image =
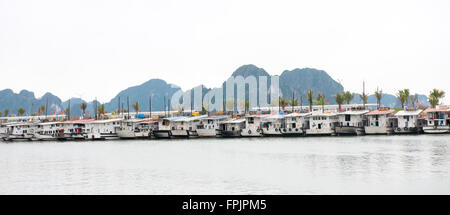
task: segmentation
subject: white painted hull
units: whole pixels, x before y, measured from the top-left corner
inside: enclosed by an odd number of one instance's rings
[[[306,129],[306,134],[309,135],[335,135],[335,131],[331,129],[308,129],[307,131]]]
[[[52,141],[57,140],[57,138],[51,135],[45,135],[35,134],[33,138],[33,140],[42,141]]]
[[[121,130],[117,132],[118,137],[121,138],[126,139],[143,138],[149,137],[149,134],[146,132],[136,132],[128,130]]]
[[[299,128],[283,128],[281,131],[281,133],[285,136],[300,136],[304,135],[304,133],[303,129]]]
[[[281,136],[282,134],[280,129],[268,128],[264,128],[262,131],[263,135],[268,136]]]
[[[263,136],[262,131],[257,128],[246,128],[241,131],[241,136],[246,137],[259,137]]]
[[[216,137],[217,135],[216,129],[197,129],[197,133],[199,137]]]
[[[161,138],[165,139],[170,138],[170,131],[163,130],[161,131],[154,131],[153,133],[156,139],[157,138]]]
[[[382,127],[369,127],[367,126],[364,128],[365,134],[369,135],[382,134],[392,134],[394,132],[392,128]]]
[[[171,130],[171,137],[178,138],[188,137],[189,135],[188,136],[188,131],[186,130]]]
[[[450,127],[446,126],[438,126],[436,127],[424,127],[423,129],[424,133],[431,134],[441,134],[450,133]]]

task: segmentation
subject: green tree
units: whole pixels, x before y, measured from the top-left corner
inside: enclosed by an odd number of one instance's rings
[[[415,94],[410,96],[411,104],[412,102],[413,107],[415,107],[416,102],[418,99],[418,94],[417,93]]]
[[[2,117],[2,112],[0,112],[0,117]]]
[[[39,108],[40,114],[41,115],[43,115],[46,111],[46,107],[47,106],[43,105]]]
[[[9,116],[9,109],[5,109],[4,112],[4,116],[7,117]]]
[[[344,96],[344,100],[347,104],[351,104],[349,103],[354,99],[354,95],[356,94],[349,92],[351,91],[345,91],[343,95]]]
[[[65,115],[68,115],[69,113],[69,108],[66,108],[64,111]]]
[[[87,108],[87,104],[83,102],[83,103],[80,104],[80,108],[82,112],[82,116],[84,117],[85,116],[85,112]]]
[[[312,111],[312,107],[314,100],[314,93],[312,89],[309,89],[307,93],[307,97],[309,104],[309,109],[310,107],[309,111],[311,112]]]
[[[337,93],[334,97],[335,100],[338,105],[339,112],[341,111],[341,107],[344,102],[345,98],[344,99],[344,94],[340,93]]]
[[[366,107],[366,105],[368,101],[368,94],[367,94],[363,92],[360,96],[360,98],[363,102],[364,110]]]
[[[377,107],[380,108],[381,104],[382,94],[382,90],[378,90],[378,88],[376,92],[375,90],[375,96],[377,100]]]
[[[403,107],[404,109],[405,104],[407,101],[405,92],[403,90],[399,90],[397,93],[397,98],[401,104],[403,110]]]
[[[430,93],[430,95],[428,97],[429,102],[432,107],[435,108],[437,104],[439,104],[440,99],[441,99],[445,96],[445,92],[441,90],[435,89],[433,89]]]
[[[408,106],[408,102],[410,99],[410,90],[408,89],[404,89],[403,91],[405,98],[405,102],[406,106]]]
[[[316,104],[319,105],[323,106],[322,107],[322,112],[324,112],[325,98],[324,93],[319,93],[317,96]]]
[[[105,113],[105,106],[106,105],[102,104],[98,106],[98,114],[100,115],[104,115]]]
[[[284,98],[280,98],[280,105],[284,111],[285,109],[285,108],[289,103],[289,101],[288,100]]]
[[[132,107],[138,115],[139,111],[139,102],[135,101],[137,102],[134,104],[132,104]]]
[[[19,108],[17,114],[18,112],[18,116],[24,116],[22,115],[26,112],[24,108]]]

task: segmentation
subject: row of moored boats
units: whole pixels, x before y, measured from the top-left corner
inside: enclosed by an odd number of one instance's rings
[[[183,138],[206,137],[252,137],[275,136],[338,135],[404,134],[433,133],[450,133],[450,108],[446,106],[441,106],[424,110],[413,108],[408,108],[398,111],[391,109],[363,110],[365,109],[354,108],[343,111],[296,111],[291,113],[277,112],[273,114],[258,111],[250,114],[226,115],[208,115],[143,118],[134,118],[123,116],[101,120],[87,119],[64,121],[59,120],[51,121],[9,120],[0,124],[0,139],[5,141],[28,140],[42,141],[57,140],[99,140],[122,139],[155,138]]]

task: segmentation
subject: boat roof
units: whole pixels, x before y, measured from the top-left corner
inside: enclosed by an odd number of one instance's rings
[[[90,123],[96,120],[93,119],[85,119],[81,120],[75,120],[63,122],[66,124],[83,124]]]
[[[201,119],[208,117],[208,115],[202,115],[200,116],[186,117],[174,120],[176,122],[189,122]]]
[[[447,106],[439,106],[435,108],[428,108],[424,111],[427,113],[430,112],[446,112],[450,111],[450,108]]]
[[[229,118],[231,117],[228,115],[218,115],[214,116],[210,116],[202,119],[207,120],[217,120]]]
[[[423,112],[423,110],[419,109],[415,110],[403,110],[399,111],[394,115],[397,116],[416,116]]]
[[[291,113],[284,116],[286,117],[303,117],[311,115],[311,112],[306,112],[308,113]]]
[[[274,120],[281,119],[285,118],[285,115],[277,114],[273,115],[271,115],[264,118],[263,120]]]
[[[108,119],[104,120],[98,120],[90,122],[91,123],[97,124],[101,123],[105,123],[114,122],[122,121],[124,119]]]
[[[42,122],[40,123],[35,123],[38,125],[51,125],[58,124],[62,124],[65,122]]]
[[[385,115],[389,114],[394,113],[394,110],[388,109],[390,110],[375,110],[371,111],[365,115]]]
[[[370,112],[369,110],[348,110],[350,111],[339,112],[338,115],[361,115],[366,114]]]
[[[312,111],[311,116],[327,116],[325,117],[331,116],[335,116],[338,114],[334,112],[323,112],[319,111],[317,112],[313,112]]]
[[[140,124],[152,124],[157,122],[158,121],[150,120],[145,120],[147,121],[142,121],[138,123]]]
[[[174,121],[177,120],[187,118],[186,116],[179,116],[175,117],[163,118],[162,120]]]
[[[245,118],[253,117],[254,118],[264,118],[272,115],[268,114],[255,114],[253,115],[246,115]]]
[[[239,123],[245,122],[245,119],[241,118],[239,119],[232,119],[225,121],[221,122],[224,124],[228,124]]]

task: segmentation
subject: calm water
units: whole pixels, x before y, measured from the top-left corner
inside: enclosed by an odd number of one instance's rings
[[[450,194],[450,135],[437,136],[422,135],[414,136],[313,137],[291,138],[223,139],[157,140],[87,142],[44,142],[0,143],[0,194]]]

